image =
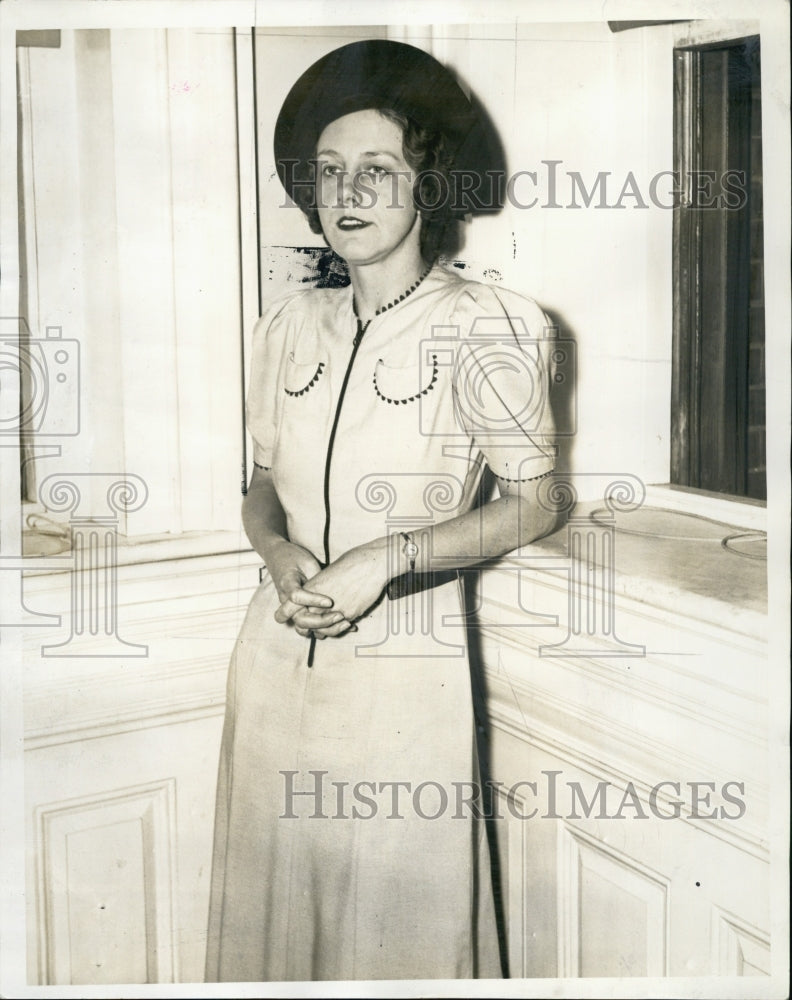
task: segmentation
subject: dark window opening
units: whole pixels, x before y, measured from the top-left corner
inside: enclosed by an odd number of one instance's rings
[[[766,499],[761,100],[759,38],[675,50],[675,167],[682,181],[674,222],[674,334],[671,433],[671,480],[674,484],[760,500]]]

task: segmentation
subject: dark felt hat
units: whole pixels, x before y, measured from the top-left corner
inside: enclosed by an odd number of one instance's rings
[[[388,108],[412,119],[422,127],[443,132],[453,159],[453,170],[482,172],[499,167],[492,153],[492,141],[480,114],[476,112],[450,71],[433,57],[412,45],[386,40],[367,40],[348,44],[325,55],[306,70],[290,90],[276,122],[274,140],[275,159],[280,179],[289,195],[293,196],[295,172],[294,162],[305,163],[314,157],[318,138],[326,126],[343,115],[366,109]]]

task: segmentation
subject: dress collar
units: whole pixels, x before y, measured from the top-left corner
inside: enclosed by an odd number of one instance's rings
[[[415,282],[401,294],[390,302],[378,308],[366,325],[371,322],[371,319],[378,317],[402,302],[415,292],[424,281],[433,269],[433,265],[429,265]],[[356,304],[354,298],[354,294],[352,294],[351,299],[352,310],[355,317],[359,318],[357,312]]]

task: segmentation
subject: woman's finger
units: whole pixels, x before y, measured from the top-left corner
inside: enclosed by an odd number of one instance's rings
[[[336,637],[350,630],[357,631],[357,627],[349,621],[345,619],[334,625],[318,630],[314,630],[317,637]]]
[[[301,609],[301,606],[293,603],[287,600],[282,603],[276,610],[274,614],[275,620],[279,623],[285,623],[292,619],[295,614]]]
[[[343,620],[343,614],[339,611],[322,611],[316,612],[302,608],[293,616],[292,620],[295,625],[300,627],[314,630],[328,627],[337,624]]]
[[[287,597],[275,612],[275,620],[282,623],[292,618],[302,608],[314,607],[327,609],[331,608],[333,603],[332,599],[324,595],[314,593],[296,586],[289,592]]]
[[[288,599],[297,604],[308,607],[312,606],[326,608],[332,607],[334,601],[331,597],[305,589],[301,586],[297,586],[288,594]]]

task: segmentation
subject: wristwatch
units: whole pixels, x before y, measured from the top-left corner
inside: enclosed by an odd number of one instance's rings
[[[405,532],[400,532],[405,541],[402,551],[406,559],[409,560],[409,572],[414,573],[415,569],[416,559],[419,553],[419,548],[411,535]]]

